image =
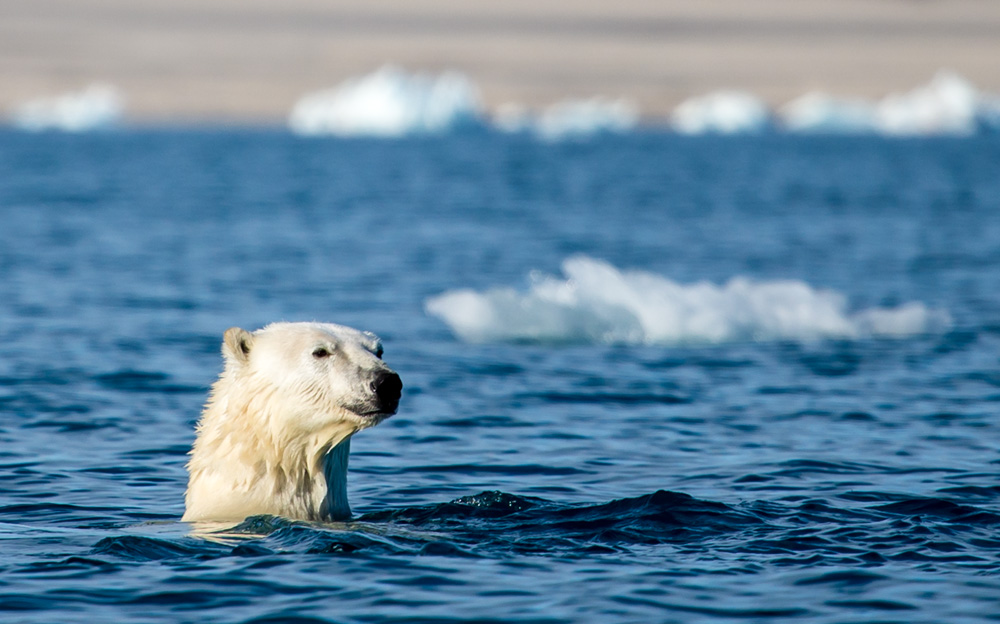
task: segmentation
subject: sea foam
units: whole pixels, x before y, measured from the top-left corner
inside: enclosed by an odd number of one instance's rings
[[[23,103],[14,110],[11,119],[14,126],[24,130],[34,131],[55,130],[70,132],[79,132],[107,128],[119,123],[124,111],[124,101],[118,90],[107,84],[95,83],[78,92],[66,93],[58,96],[33,99]]]
[[[903,337],[945,330],[952,324],[948,314],[914,302],[891,308],[870,308],[850,313],[845,296],[835,291],[816,288],[797,280],[757,281],[738,276],[721,285],[705,282],[681,284],[660,275],[641,271],[622,271],[607,262],[577,255],[562,263],[563,277],[532,273],[527,293],[504,287],[481,292],[470,290],[449,291],[426,301],[426,312],[443,320],[461,340],[472,342],[594,343],[605,344],[685,344],[783,340],[802,341],[880,337]]]
[[[437,76],[407,72],[395,66],[388,65],[368,75],[350,79],[334,88],[304,95],[293,107],[288,122],[291,131],[304,135],[322,135],[396,137],[414,134],[431,134],[444,132],[466,124],[479,124],[482,107],[478,88],[467,78],[458,72],[446,72]]]

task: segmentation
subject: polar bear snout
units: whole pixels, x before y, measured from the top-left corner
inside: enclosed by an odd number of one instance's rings
[[[399,377],[395,372],[389,371],[380,371],[374,380],[370,385],[371,390],[377,398],[379,407],[378,408],[379,413],[386,414],[394,414],[398,406],[402,388],[402,383]]]

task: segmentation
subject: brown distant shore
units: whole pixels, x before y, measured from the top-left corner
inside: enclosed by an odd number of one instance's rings
[[[776,105],[812,89],[873,98],[926,83],[939,68],[953,69],[986,91],[1000,92],[1000,2],[981,0],[512,0],[501,2],[450,0],[400,1],[294,0],[0,0],[0,113],[26,100],[81,88],[92,82],[112,83],[125,95],[129,118],[142,122],[281,123],[298,97],[391,62],[412,71],[461,70],[479,85],[489,108],[511,101],[538,107],[566,98],[598,95],[631,97],[648,117],[665,115],[682,99],[720,88],[746,89]]]

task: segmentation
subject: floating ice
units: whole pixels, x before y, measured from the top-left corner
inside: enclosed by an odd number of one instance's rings
[[[494,117],[494,126],[501,131],[512,132],[532,132],[544,139],[553,141],[587,137],[599,134],[617,132],[626,132],[635,128],[639,120],[638,107],[631,101],[623,98],[615,99],[599,97],[584,99],[569,99],[558,102],[546,108],[541,114],[534,116],[525,108],[516,104],[507,104],[498,108]]]
[[[477,123],[481,115],[481,105],[478,89],[464,75],[454,72],[447,72],[437,76],[408,73],[394,66],[385,66],[373,73],[359,78],[349,79],[337,87],[305,95],[295,104],[288,121],[291,130],[302,135],[323,135],[397,137],[412,134],[426,134],[443,132],[464,124]]]
[[[107,128],[119,123],[124,110],[123,99],[115,88],[104,84],[96,83],[79,92],[67,93],[56,97],[40,98],[28,101],[22,104],[13,111],[12,122],[18,128],[31,131],[56,130],[76,132]]]
[[[541,342],[653,344],[714,343],[749,340],[790,340],[805,341],[829,338],[899,337],[944,330],[951,324],[947,313],[929,309],[920,303],[910,303],[894,308],[874,308],[848,313],[845,297],[835,291],[818,289],[794,280],[758,282],[738,276],[721,285],[704,282],[683,285],[656,274],[638,271],[622,271],[605,262],[582,256],[567,259],[562,266],[564,278],[533,274],[528,293],[504,287],[483,292],[467,290],[450,291],[426,301],[426,312],[445,321],[460,338],[469,342]]]
[[[734,91],[717,91],[706,95],[688,99],[676,107],[672,115],[672,126],[676,131],[686,134],[700,134],[707,133],[730,134],[763,131],[769,124],[769,111],[763,101],[749,93]]]
[[[1000,129],[1000,95],[979,92],[974,85],[954,72],[943,70],[937,73],[929,83],[905,93],[891,94],[878,101],[838,97],[819,92],[807,93],[781,107],[775,114],[781,130],[806,133],[873,133],[894,136],[971,135],[981,128]],[[752,95],[740,92],[720,91],[682,102],[673,112],[672,125],[676,131],[689,134],[754,132],[767,128],[770,117],[766,106]]]
[[[980,101],[984,98],[969,81],[950,71],[939,71],[929,83],[906,93],[889,95],[879,102],[877,109],[879,130],[884,133],[894,135],[922,135],[945,134],[966,135],[976,132]]]
[[[929,83],[906,93],[891,94],[876,103],[858,99],[843,99],[820,93],[810,93],[790,102],[780,109],[778,113],[784,129],[795,132],[871,132],[893,136],[971,135],[982,126],[1000,128],[1000,97],[978,91],[969,81],[951,71],[939,71]]]
[[[878,115],[875,104],[861,99],[838,98],[819,92],[810,92],[788,103],[779,109],[778,116],[784,129],[793,132],[824,133],[873,133],[878,127]]]
[[[610,99],[595,97],[590,99],[576,100],[565,100],[552,105],[546,109],[536,121],[535,130],[542,138],[553,140],[576,137],[580,137],[609,132],[624,132],[635,128],[639,120],[638,106],[626,99]]]

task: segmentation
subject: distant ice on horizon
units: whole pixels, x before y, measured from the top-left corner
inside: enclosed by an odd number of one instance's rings
[[[44,97],[30,100],[16,107],[11,115],[11,124],[20,129],[30,131],[58,130],[68,132],[81,132],[109,128],[119,123],[124,113],[124,99],[115,87],[101,83],[93,83],[81,91],[67,93],[52,97]]]
[[[816,133],[874,133],[891,136],[927,136],[942,135],[961,136],[975,134],[981,127],[1000,128],[1000,97],[979,91],[973,84],[955,72],[942,69],[926,84],[907,92],[890,94],[876,102],[859,99],[840,98],[820,92],[808,93],[786,104],[777,111],[781,129],[791,132]]]
[[[902,94],[891,94],[882,99],[876,107],[880,132],[891,135],[925,135],[942,134],[965,135],[974,133],[977,128],[977,118],[981,95],[971,83],[954,72],[940,70],[929,83]]]
[[[624,133],[636,130],[642,121],[637,103],[625,98],[592,97],[560,100],[537,111],[518,103],[503,104],[487,117],[478,88],[466,75],[452,71],[436,75],[412,73],[388,64],[367,75],[349,79],[333,88],[307,94],[297,101],[288,117],[288,128],[300,135],[362,136],[392,138],[413,135],[441,134],[472,126],[507,133],[526,133],[548,142],[587,138],[610,133]],[[870,134],[889,136],[967,136],[984,129],[1000,130],[1000,95],[984,93],[954,71],[941,70],[926,84],[906,92],[890,94],[877,101],[838,96],[818,91],[808,92],[773,111],[755,94],[733,90],[720,90],[687,99],[676,107],[667,120],[646,119],[645,126],[691,135],[710,134],[743,134],[764,132]]]
[[[623,98],[614,99],[598,96],[589,98],[561,100],[547,107],[538,114],[533,114],[525,107],[515,104],[499,106],[493,118],[493,124],[496,129],[506,132],[531,132],[543,140],[554,141],[584,138],[606,133],[620,133],[634,130],[640,121],[639,108],[633,101]]]
[[[840,98],[814,90],[794,99],[778,109],[776,116],[780,120],[781,128],[790,132],[817,133],[868,133],[878,131],[878,115],[874,104],[862,99]]]
[[[506,342],[609,344],[713,344],[737,341],[810,341],[823,339],[898,338],[946,330],[952,324],[949,314],[914,301],[895,307],[878,307],[849,312],[846,297],[835,291],[815,288],[799,280],[759,281],[737,276],[720,285],[707,282],[682,284],[660,275],[642,271],[623,271],[606,262],[585,256],[574,256],[562,262],[563,277],[533,273],[526,293],[510,288],[496,288],[481,292],[466,289],[446,292],[425,301],[426,312],[443,320],[460,339],[471,343]]]
[[[413,134],[431,134],[445,132],[466,124],[479,124],[482,117],[482,105],[478,88],[465,76],[456,72],[446,72],[438,76],[407,72],[395,66],[387,65],[368,75],[350,79],[333,88],[306,94],[295,103],[288,120],[289,129],[300,135],[312,135],[398,137]]]
[[[671,124],[674,130],[683,134],[731,134],[761,132],[768,127],[770,120],[770,113],[765,103],[757,97],[747,92],[728,90],[721,90],[686,100],[675,108],[671,117]]]

